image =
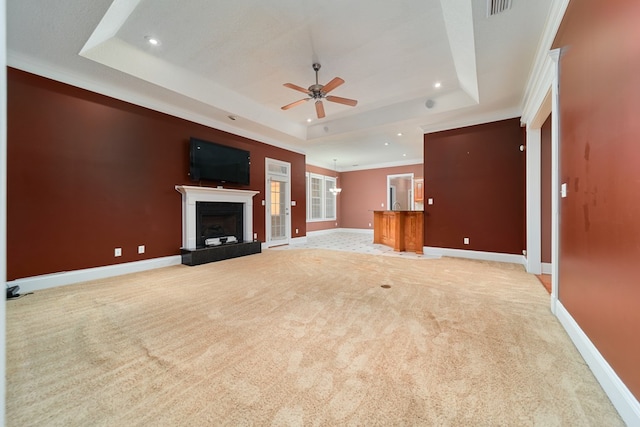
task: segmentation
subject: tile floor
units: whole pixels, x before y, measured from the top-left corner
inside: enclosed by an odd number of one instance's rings
[[[365,253],[369,254],[378,255],[399,257],[413,259],[433,259],[439,257],[409,252],[396,252],[392,248],[385,245],[377,244],[373,244],[373,232],[364,232],[335,231],[321,234],[313,234],[307,237],[306,243],[296,243],[270,248],[276,250],[287,250],[307,248],[318,248],[349,252]]]

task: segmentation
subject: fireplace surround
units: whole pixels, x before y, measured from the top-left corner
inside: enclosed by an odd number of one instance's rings
[[[182,245],[181,249],[183,264],[194,265],[261,252],[261,243],[253,240],[253,198],[258,191],[178,185],[174,188],[182,194]],[[237,239],[239,243],[232,244],[215,247],[205,247],[202,231],[198,229],[198,206],[215,206],[219,214],[213,213],[220,218],[209,220],[209,225],[216,229],[211,237],[220,237],[233,227],[242,228],[233,234]],[[241,219],[230,220],[231,211],[241,215]]]

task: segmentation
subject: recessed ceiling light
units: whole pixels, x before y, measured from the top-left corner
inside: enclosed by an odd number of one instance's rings
[[[389,145],[389,142],[385,142],[384,145],[387,146]]]
[[[406,157],[406,153],[402,155],[404,156],[402,157]]]
[[[146,36],[145,38],[149,44],[156,46],[160,44],[159,40],[155,38],[150,36]]]
[[[307,121],[307,122],[311,123],[309,122],[312,122],[312,118],[308,118]]]
[[[440,82],[436,82],[434,85],[435,88],[439,88],[441,87],[441,83]]]
[[[403,135],[402,132],[398,132],[397,135],[398,136],[402,136]]]

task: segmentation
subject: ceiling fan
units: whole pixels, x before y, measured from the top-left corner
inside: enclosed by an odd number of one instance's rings
[[[325,85],[318,84],[318,71],[322,66],[318,63],[314,63],[313,66],[316,76],[316,83],[307,89],[304,88],[291,83],[285,83],[284,86],[304,93],[308,95],[308,97],[294,102],[281,107],[282,110],[286,110],[306,102],[312,99],[315,100],[315,106],[318,119],[319,118],[324,118],[325,114],[322,99],[326,99],[327,101],[334,102],[350,106],[357,106],[357,100],[328,95],[328,93],[344,83],[342,78],[336,77]]]

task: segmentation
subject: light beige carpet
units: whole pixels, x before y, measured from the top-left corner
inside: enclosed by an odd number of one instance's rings
[[[619,417],[556,319],[549,312],[549,296],[535,276],[526,274],[521,266],[458,259],[416,260],[309,249],[305,250],[275,251],[195,267],[175,266],[142,273],[41,291],[7,303],[7,424],[11,426],[157,426],[339,425],[608,426],[623,425]]]

